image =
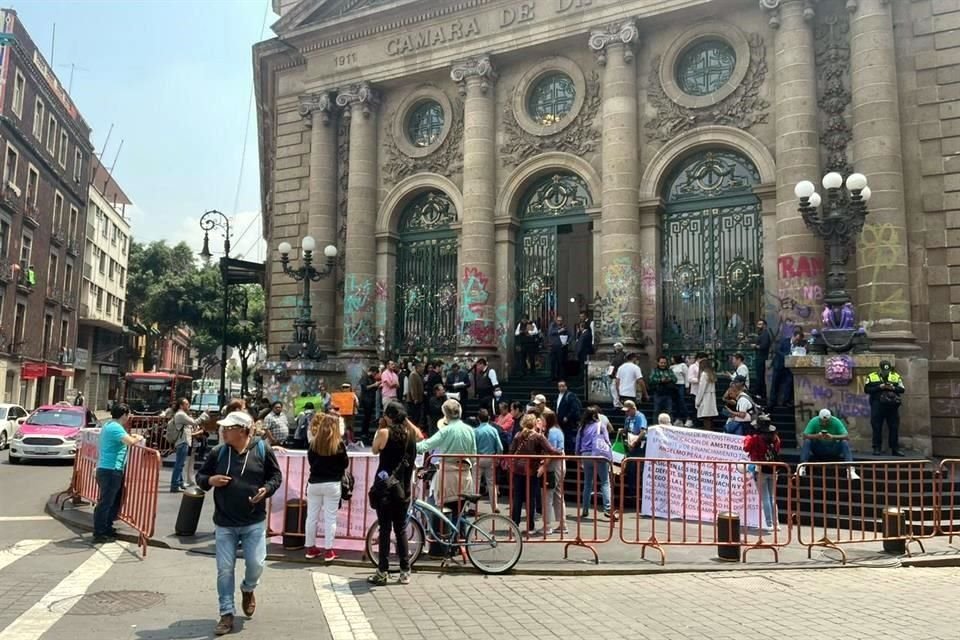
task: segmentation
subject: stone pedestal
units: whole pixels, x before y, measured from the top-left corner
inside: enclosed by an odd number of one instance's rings
[[[827,362],[833,355],[813,355],[788,357],[785,362],[794,375],[795,415],[798,441],[802,441],[802,433],[809,421],[824,407],[844,421],[850,434],[851,446],[856,453],[869,453],[872,449],[872,435],[869,398],[864,391],[865,379],[868,374],[878,369],[881,360],[890,360],[902,377],[906,391],[900,411],[900,446],[906,451],[927,455],[932,452],[932,439],[929,410],[928,367],[927,359],[904,357],[898,358],[892,354],[851,354],[854,364],[854,378],[848,385],[836,386],[827,382],[825,372]],[[883,445],[887,451],[887,432],[885,426]]]

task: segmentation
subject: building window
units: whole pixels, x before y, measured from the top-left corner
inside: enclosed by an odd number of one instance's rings
[[[28,169],[28,171],[26,202],[35,205],[37,204],[39,185],[39,172],[31,165]]]
[[[65,271],[64,290],[65,294],[72,291],[73,267],[69,262],[66,266]]]
[[[102,311],[103,307],[103,301],[104,291],[101,287],[96,287],[96,311]]]
[[[128,238],[126,235],[122,235],[121,240],[121,250],[123,255],[127,255]]]
[[[12,342],[17,346],[21,345],[23,341],[25,327],[26,305],[25,303],[17,303],[15,317],[14,334]]]
[[[119,266],[119,283],[121,286],[125,286],[125,270],[126,269],[121,266]]]
[[[72,205],[70,208],[70,213],[69,228],[68,230],[71,241],[76,240],[76,235],[78,220],[78,209]]]
[[[110,259],[109,263],[108,276],[111,281],[115,280],[115,268],[116,262],[112,259]]]
[[[67,154],[69,143],[69,137],[66,131],[61,129],[59,150],[58,155],[58,161],[61,167],[65,169],[66,168]]]
[[[45,314],[42,338],[43,352],[43,357],[47,358],[49,349],[52,345],[53,316],[49,314]]]
[[[56,254],[51,254],[49,260],[50,260],[48,268],[47,281],[48,289],[52,290],[57,286],[58,264],[58,258]]]
[[[59,192],[55,192],[54,196],[53,219],[53,231],[61,231],[63,203],[63,197]]]
[[[4,168],[4,187],[11,185],[16,186],[19,155],[15,148],[8,144],[6,148],[6,154]]]
[[[535,122],[542,125],[551,125],[564,119],[572,110],[576,96],[576,89],[573,80],[564,73],[550,73],[535,83],[531,91],[528,100],[528,113]]]
[[[119,228],[114,224],[111,229],[111,244],[115,246],[117,245],[119,233]]]
[[[59,344],[61,348],[68,348],[69,340],[69,321],[64,319],[61,323],[60,338]]]
[[[14,90],[12,104],[12,109],[18,117],[22,118],[22,114],[25,92],[25,76],[17,69],[15,76]]]
[[[20,263],[23,271],[25,274],[31,265],[32,253],[32,236],[28,234],[23,234],[21,242]]]
[[[106,253],[101,251],[99,254],[99,270],[100,274],[106,274],[106,257],[107,259]]]
[[[736,63],[736,55],[734,49],[725,42],[717,40],[707,40],[695,44],[686,50],[678,59],[676,73],[676,83],[684,93],[694,96],[703,96],[711,94],[723,87],[732,76]]]
[[[54,154],[56,153],[56,149],[57,139],[56,135],[57,129],[57,122],[55,116],[51,114],[48,119],[46,142],[46,147],[49,153]]]
[[[82,175],[83,163],[83,156],[82,152],[78,149],[75,153],[75,160],[73,176],[75,182],[79,183]]]
[[[0,259],[6,260],[9,254],[9,250],[10,234],[11,230],[10,221],[6,216],[0,216]]]
[[[101,234],[104,239],[108,238],[108,229],[110,225],[110,222],[100,209],[98,207],[98,217],[100,221]]]
[[[35,103],[35,108],[32,132],[34,136],[39,140],[42,140],[44,122],[45,110],[43,102],[38,98]]]
[[[442,132],[444,124],[444,115],[442,107],[438,102],[430,100],[419,103],[411,112],[407,124],[407,132],[410,142],[417,147],[428,147],[438,140]]]

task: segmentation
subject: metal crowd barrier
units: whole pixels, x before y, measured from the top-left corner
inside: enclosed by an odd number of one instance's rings
[[[903,551],[910,555],[909,543],[916,543],[924,550],[922,539],[933,538],[937,533],[939,518],[937,506],[939,502],[937,472],[924,460],[915,461],[845,462],[807,463],[799,465],[792,489],[799,505],[807,497],[810,508],[809,513],[796,513],[799,543],[807,547],[809,558],[815,546],[838,550],[844,563],[848,560],[842,545],[870,542],[883,542],[886,548],[894,543],[903,543]],[[933,482],[929,492],[925,490],[927,473],[932,474]],[[851,476],[850,469],[859,474],[860,480]],[[798,524],[805,519],[808,524]]]
[[[939,473],[937,494],[938,498],[937,506],[938,510],[937,531],[939,535],[948,536],[948,543],[952,544],[954,536],[960,536],[960,459],[946,459],[940,462],[938,469]]]
[[[131,415],[128,423],[126,427],[129,434],[138,434],[144,437],[144,446],[157,450],[163,457],[173,451],[173,447],[165,440],[166,425],[169,420],[162,415],[156,416],[149,416]]]
[[[666,563],[666,546],[705,546],[724,547],[729,557],[721,558],[733,561],[746,560],[747,552],[757,549],[770,549],[779,562],[779,549],[788,545],[792,539],[791,515],[793,508],[791,493],[788,497],[787,509],[781,513],[777,507],[777,485],[789,477],[790,469],[785,463],[762,463],[763,476],[758,476],[749,465],[756,463],[724,461],[661,459],[637,458],[623,459],[620,501],[623,509],[619,530],[621,543],[641,546],[641,558],[645,558],[647,547],[659,551],[661,566]],[[773,527],[766,531],[759,483],[765,481],[765,475],[772,480],[773,511],[771,515]]]

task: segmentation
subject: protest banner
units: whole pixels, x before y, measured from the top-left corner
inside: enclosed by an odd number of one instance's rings
[[[718,513],[729,512],[739,514],[743,525],[749,527],[759,527],[759,495],[755,483],[745,472],[749,462],[743,448],[744,437],[734,435],[677,427],[653,426],[647,432],[646,458],[648,462],[644,465],[642,515],[696,522],[715,522]],[[731,464],[685,464],[680,461],[717,461]]]

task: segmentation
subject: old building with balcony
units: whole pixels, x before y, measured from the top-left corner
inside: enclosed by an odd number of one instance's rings
[[[0,399],[30,407],[64,398],[72,386],[74,349],[77,335],[77,299],[80,283],[79,273],[92,150],[89,127],[14,11],[0,9],[0,150],[4,154],[0,187]]]
[[[75,388],[83,391],[89,407],[96,409],[105,409],[109,401],[117,399],[128,361],[128,346],[123,321],[125,307],[128,255],[131,233],[130,222],[126,215],[126,206],[132,202],[97,158],[91,160],[91,174],[85,230],[84,256],[78,320],[79,326],[77,348]]]

